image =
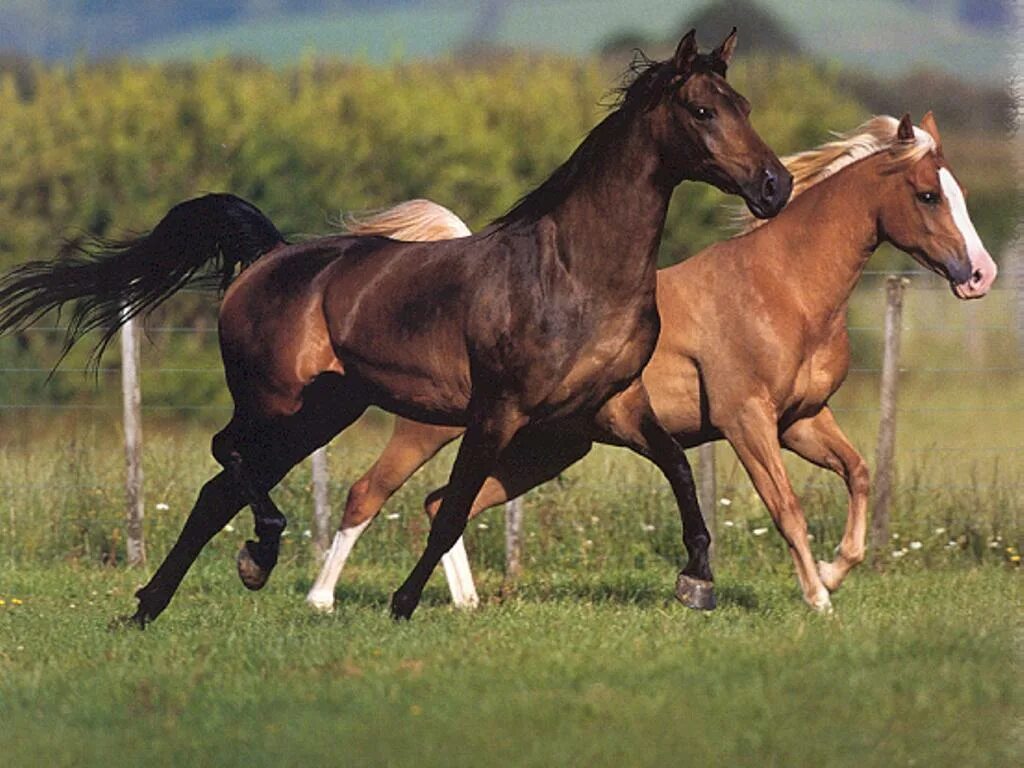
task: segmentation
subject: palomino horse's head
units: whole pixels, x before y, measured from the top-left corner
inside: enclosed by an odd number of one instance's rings
[[[894,164],[891,182],[880,189],[882,204],[879,222],[884,236],[896,246],[910,254],[924,266],[946,278],[956,296],[962,299],[980,298],[988,292],[997,275],[997,266],[982,243],[969,216],[965,201],[965,193],[946,162],[934,117],[929,111],[918,128],[914,127],[908,114],[899,121],[894,149],[925,145],[929,149],[914,162]]]
[[[760,218],[770,218],[782,210],[789,198],[792,187],[792,177],[775,154],[764,142],[749,122],[750,104],[726,82],[726,71],[736,45],[736,33],[735,28],[711,54],[699,54],[694,29],[687,33],[680,42],[672,59],[652,66],[626,92],[626,101],[636,97],[645,101],[644,108],[649,114],[652,133],[674,182],[686,179],[710,183],[726,192],[740,195],[754,215]]]

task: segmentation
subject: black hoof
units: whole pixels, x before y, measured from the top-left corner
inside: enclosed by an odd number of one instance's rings
[[[680,573],[677,579],[675,597],[684,605],[692,609],[709,611],[715,609],[717,602],[714,591],[714,582],[699,579]]]
[[[244,586],[250,590],[257,591],[263,588],[269,579],[271,569],[263,567],[257,560],[258,554],[258,546],[256,542],[249,540],[239,551],[237,558],[237,566],[238,574]]]
[[[400,592],[395,592],[392,597],[390,609],[392,618],[397,621],[404,620],[409,621],[418,604],[418,599]]]

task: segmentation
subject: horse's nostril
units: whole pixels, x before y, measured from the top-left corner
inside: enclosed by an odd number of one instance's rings
[[[983,276],[981,270],[977,269],[978,270],[974,270],[971,276],[971,281],[976,283],[981,281]]]

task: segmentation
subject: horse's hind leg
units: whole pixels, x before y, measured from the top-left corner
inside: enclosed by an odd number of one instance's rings
[[[397,417],[392,435],[386,447],[371,469],[351,486],[341,522],[316,580],[305,599],[314,609],[327,612],[333,609],[335,587],[349,555],[357,540],[380,511],[385,502],[421,467],[435,455],[442,447],[462,434],[463,429],[426,425]],[[471,602],[473,597],[453,584],[453,599],[457,604]]]
[[[352,423],[365,409],[365,402],[332,403],[330,399],[322,399],[314,392],[307,396],[306,404],[295,414],[255,423],[237,419],[215,438],[214,455],[232,474],[253,512],[256,540],[247,540],[237,555],[237,566],[240,579],[249,590],[259,590],[265,585],[277,561],[281,536],[288,521],[270,498],[269,492],[291,468]]]
[[[140,605],[131,619],[141,627],[156,618],[167,606],[188,570],[206,544],[247,504],[252,504],[255,497],[260,503],[259,513],[271,519],[269,530],[257,521],[258,545],[278,541],[284,524],[274,525],[273,516],[281,514],[275,507],[269,509],[262,505],[262,497],[269,501],[268,493],[295,464],[358,418],[365,406],[361,401],[340,406],[332,413],[326,413],[314,399],[310,407],[304,407],[296,414],[279,420],[274,426],[277,437],[272,449],[253,454],[253,443],[238,442],[239,422],[237,415],[228,426],[214,438],[213,448],[215,456],[226,468],[205,484],[175,544],[150,581],[136,593]],[[269,572],[255,575],[265,582]],[[266,553],[276,562],[276,551]]]
[[[833,562],[818,561],[818,573],[829,592],[836,591],[851,569],[864,560],[870,478],[867,463],[843,433],[830,409],[826,407],[813,417],[795,422],[781,435],[782,442],[785,447],[813,463],[838,474],[845,482],[849,493],[848,514],[843,536]]]
[[[677,577],[676,598],[689,608],[712,611],[717,605],[709,554],[711,538],[699,506],[692,471],[684,450],[658,420],[651,406],[647,392],[641,381],[637,380],[633,385],[607,403],[599,414],[597,421],[606,433],[634,451],[654,462],[669,481],[679,509],[688,561]]]
[[[135,593],[139,601],[136,613],[131,617],[131,621],[142,627],[156,618],[167,606],[188,570],[208,541],[227,524],[246,503],[244,495],[229,472],[222,471],[204,485],[180,535],[165,559],[148,583]]]

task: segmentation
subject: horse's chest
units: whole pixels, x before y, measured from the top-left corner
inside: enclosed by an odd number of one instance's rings
[[[548,405],[561,412],[599,407],[610,397],[623,389],[638,377],[653,353],[658,333],[657,314],[643,312],[609,319],[602,324],[601,331],[591,338],[583,340],[557,385],[548,396]]]
[[[828,400],[844,380],[848,370],[848,356],[845,344],[838,339],[832,338],[814,348],[804,359],[795,378],[790,399],[789,410],[805,414],[817,412]]]

